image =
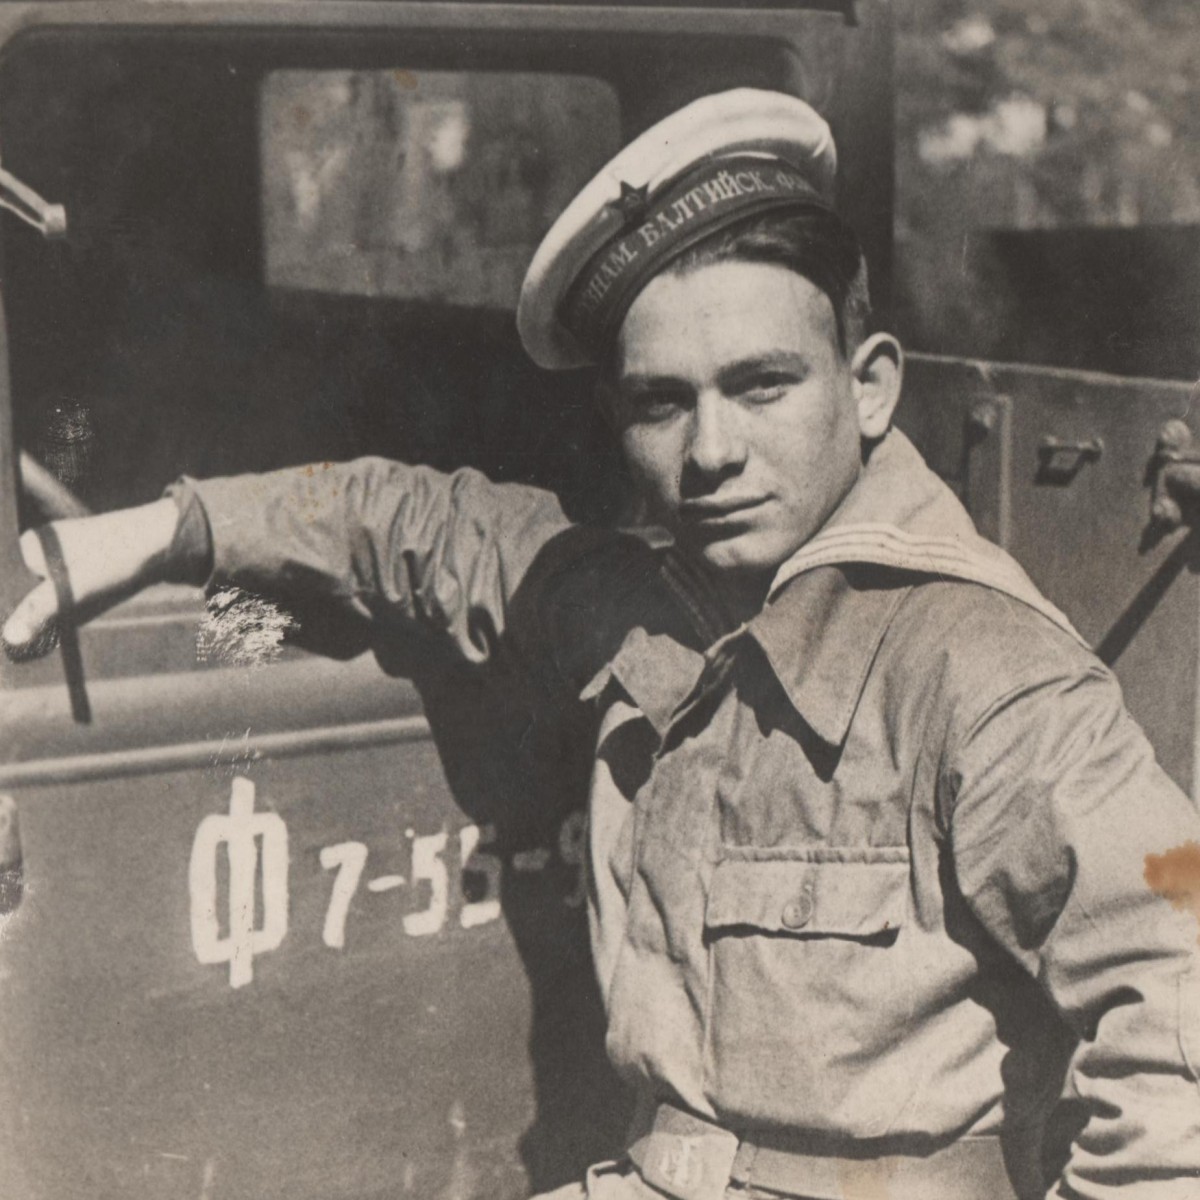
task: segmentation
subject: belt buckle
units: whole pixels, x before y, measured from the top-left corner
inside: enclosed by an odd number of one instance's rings
[[[730,1178],[737,1149],[737,1139],[731,1135],[708,1133],[675,1133],[657,1129],[650,1135],[647,1151],[642,1157],[640,1172],[647,1183],[677,1200],[723,1200]]]

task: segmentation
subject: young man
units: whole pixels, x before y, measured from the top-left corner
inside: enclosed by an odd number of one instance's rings
[[[564,212],[530,265],[518,318],[527,350],[548,369],[591,363],[648,515],[673,536],[667,551],[627,534],[571,527],[546,493],[379,461],[180,486],[154,506],[58,525],[54,539],[81,607],[166,576],[229,581],[280,597],[317,594],[394,632],[397,616],[438,630],[468,658],[518,672],[550,701],[592,705],[597,729],[590,826],[592,932],[613,1061],[642,1099],[628,1154],[561,1193],[607,1200],[760,1196],[990,1200],[1006,1197],[1186,1199],[1200,1195],[1200,972],[1194,916],[1147,885],[1153,863],[1200,836],[1197,812],[1161,772],[1109,674],[1009,557],[977,536],[966,514],[890,421],[900,390],[902,351],[887,334],[866,335],[865,270],[854,239],[828,204],[835,155],[826,123],[800,100],[746,90],[699,100],[629,145]],[[32,646],[57,608],[49,581],[27,596],[4,628],[10,646]],[[38,536],[26,537],[30,564],[45,573]]]

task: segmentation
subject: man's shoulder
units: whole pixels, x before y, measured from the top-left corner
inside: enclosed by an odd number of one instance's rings
[[[548,653],[560,675],[577,691],[614,659],[635,629],[699,650],[705,644],[705,599],[675,575],[670,549],[639,530],[612,530],[577,524],[562,531],[540,548],[523,586],[514,595],[508,616],[511,630],[523,642],[537,645],[543,658]]]
[[[920,680],[924,686],[939,687],[950,701],[968,701],[971,708],[982,706],[1016,690],[1068,679],[1108,675],[1107,669],[1080,639],[1030,603],[1000,589],[962,580],[933,578],[914,583],[897,609],[881,651],[881,666],[904,677]]]

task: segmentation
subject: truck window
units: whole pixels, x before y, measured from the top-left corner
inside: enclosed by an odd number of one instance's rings
[[[278,287],[514,310],[525,267],[545,231],[583,183],[603,165],[620,139],[618,102],[612,87],[595,79],[539,74],[394,70],[378,71],[279,71],[264,80],[261,119],[264,177],[263,193],[267,284]]]

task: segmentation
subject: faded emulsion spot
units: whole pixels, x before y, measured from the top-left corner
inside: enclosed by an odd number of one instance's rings
[[[299,626],[296,620],[274,603],[234,586],[218,589],[209,599],[197,633],[197,657],[199,661],[212,662],[223,665],[256,667],[269,664],[280,656],[285,635]]]
[[[1149,887],[1157,894],[1168,900],[1177,910],[1191,913],[1200,925],[1200,843],[1190,840],[1179,846],[1171,849],[1160,855],[1150,854],[1145,857],[1144,877]]]
[[[59,482],[70,487],[75,487],[85,483],[88,477],[95,433],[89,406],[81,402],[62,400],[50,410],[36,445],[36,453],[41,462]]]
[[[23,859],[20,835],[18,809],[15,801],[10,795],[0,795],[0,920],[15,911],[21,902],[24,892]]]

